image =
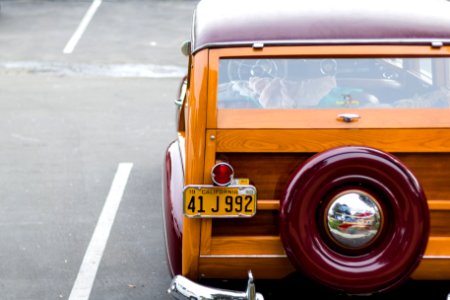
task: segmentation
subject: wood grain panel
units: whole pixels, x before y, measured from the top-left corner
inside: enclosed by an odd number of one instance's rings
[[[249,178],[251,183],[257,187],[258,195],[258,199],[280,199],[286,186],[290,179],[305,160],[315,154],[312,153],[225,153],[223,157],[234,166],[236,177],[245,178]],[[422,186],[428,199],[431,200],[450,200],[450,153],[393,153],[396,157],[404,163],[418,179]]]
[[[268,236],[279,235],[278,211],[258,211],[254,217],[250,218],[226,219],[213,219],[212,232],[212,236]]]
[[[328,130],[324,129],[318,130],[267,130],[217,130],[217,152],[264,152],[268,153],[273,152],[321,152],[335,147],[353,145],[372,147],[388,152],[410,152],[414,153],[433,152],[450,152],[450,129],[386,129],[382,130],[368,129]]]
[[[437,210],[445,211],[449,211],[450,209],[450,201],[448,200],[428,200],[428,203],[430,210],[434,210],[439,211]]]
[[[204,278],[247,278],[247,271],[251,269],[256,279],[277,279],[285,277],[295,271],[294,267],[290,263],[288,259],[283,257],[260,257],[256,256],[250,257],[234,257],[215,255],[208,256],[200,256],[199,270]],[[426,258],[422,260],[412,276],[415,279],[435,279],[446,280],[450,279],[450,238],[435,237],[430,239],[425,254]],[[441,255],[441,258],[434,256]]]
[[[212,180],[211,178],[210,171],[215,163],[216,161],[216,148],[215,150],[216,143],[210,137],[206,137],[205,154],[205,159],[203,177],[203,183],[208,184],[212,184]],[[211,245],[212,225],[212,219],[204,218],[201,222],[201,233],[200,254],[209,254]],[[215,135],[214,130],[210,134]]]
[[[417,280],[450,280],[450,260],[444,261],[441,259],[429,259],[425,260],[422,260],[416,270],[412,274],[411,278]]]
[[[279,236],[266,236],[262,237],[256,236],[241,236],[237,237],[215,237],[212,239],[211,250],[210,254],[213,255],[285,255],[285,252]]]
[[[338,128],[344,124],[338,124],[335,119],[335,112],[329,111],[318,112],[304,111],[303,115],[298,115],[298,110],[292,110],[286,114],[278,114],[272,110],[262,110],[249,112],[245,110],[238,112],[223,110],[217,110],[216,100],[218,83],[217,78],[219,71],[219,58],[244,57],[309,57],[364,57],[377,55],[386,56],[413,56],[430,54],[430,46],[399,46],[393,47],[384,45],[333,45],[332,47],[326,46],[316,46],[266,47],[258,50],[248,47],[242,47],[218,49],[211,49],[209,57],[209,77],[208,112],[208,128],[245,128],[249,126],[256,126],[256,128],[279,128],[285,126],[294,126],[298,128],[302,122],[307,128],[318,128],[322,126],[328,127],[330,125]],[[372,113],[373,110],[357,110],[363,114],[361,122],[349,126],[383,127],[387,126],[402,127],[449,127],[450,117],[450,110],[442,110],[434,112],[430,109],[412,110],[396,110],[381,109]],[[449,56],[450,47],[431,48],[434,56]],[[340,112],[355,112],[347,110]]]
[[[448,210],[430,210],[430,235],[433,236],[439,236],[450,237],[450,211]]]
[[[439,280],[450,280],[450,237],[430,237],[425,253],[424,257],[418,267],[413,274],[412,278],[416,279]]]
[[[258,200],[257,203],[257,210],[279,210],[279,200]]]
[[[289,180],[299,166],[313,154],[303,153],[294,154],[288,153],[265,154],[259,153],[227,153],[223,155],[229,163],[234,167],[235,173],[237,178],[249,178],[251,183],[257,187],[258,199],[280,199],[281,195]]]
[[[430,236],[424,255],[424,259],[431,259],[439,257],[444,258],[445,258],[450,261],[450,237],[432,236],[431,238]]]
[[[236,220],[232,219],[219,219],[213,220],[213,225],[212,236],[244,236],[251,235],[258,238],[262,236],[279,235],[278,214],[276,211],[271,212],[269,211],[258,211],[254,217],[250,219],[240,219]],[[430,209],[430,236],[450,237],[450,210],[434,210]]]
[[[422,186],[428,199],[431,200],[450,200],[450,154],[446,153],[411,154],[403,153],[394,153],[394,155],[400,159],[411,171],[415,175]]]
[[[256,49],[248,47],[239,47],[215,49],[210,50],[210,62],[218,61],[219,57],[229,57],[262,56],[269,57],[273,56],[294,57],[305,56],[309,57],[332,56],[337,57],[392,56],[406,56],[429,55],[431,50],[435,56],[448,56],[450,52],[450,47],[446,47],[434,48],[429,45],[397,45],[393,47],[390,45],[335,45],[329,46],[318,45],[298,46],[283,46],[276,47],[265,47],[261,49]],[[216,72],[218,65],[211,68]]]
[[[450,200],[428,200],[428,205],[430,210],[438,211],[444,213],[446,213],[450,211]],[[258,204],[257,206],[258,210],[279,210],[280,208],[280,201],[278,200],[264,200],[260,199],[258,200]]]
[[[185,117],[186,119],[186,153],[185,184],[189,184],[201,182],[204,177],[203,173],[204,169],[203,163],[205,154],[205,136],[197,134],[200,132],[205,132],[206,124],[206,115],[203,113],[206,109],[206,101],[207,85],[204,79],[205,75],[205,67],[208,62],[208,51],[201,51],[193,58],[193,64],[197,67],[193,70],[194,75],[190,82],[188,104]],[[190,278],[194,278],[198,277],[198,255],[200,250],[201,220],[196,219],[184,218],[183,228],[182,251],[182,274]]]
[[[293,109],[255,109],[251,110],[247,109],[221,109],[217,111],[217,125],[209,121],[208,126],[215,126],[207,128],[230,129],[340,129],[366,129],[371,128],[378,129],[382,128],[387,129],[392,128],[450,128],[450,109],[311,109],[307,110]],[[356,122],[345,123],[336,119],[339,114],[351,112],[360,115],[360,119]]]
[[[248,271],[251,270],[255,278],[262,279],[280,279],[285,277],[295,271],[295,270],[287,258],[230,258],[208,257],[202,256],[200,259],[199,270],[204,278],[230,278],[243,279],[248,278]]]
[[[204,255],[205,257],[209,256],[213,257],[222,256],[256,256],[260,255],[275,256],[286,256],[280,237],[278,236],[266,236],[262,237],[246,236],[235,237],[227,236],[225,237],[213,237],[211,245],[211,251],[209,255]],[[436,236],[430,236],[427,247],[424,255],[424,259],[437,259],[437,258],[450,260],[450,237]]]

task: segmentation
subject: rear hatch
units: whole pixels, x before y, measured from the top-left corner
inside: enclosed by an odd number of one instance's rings
[[[423,261],[413,275],[417,278],[433,278],[432,271],[445,259],[450,259],[450,62],[447,48],[434,49],[427,46],[336,46],[332,47],[308,46],[309,47],[268,48],[261,50],[235,48],[210,50],[205,155],[205,175],[216,161],[226,161],[232,165],[237,178],[247,179],[257,190],[258,202],[256,215],[251,218],[216,218],[202,220],[199,273],[209,278],[244,277],[250,268],[257,278],[282,278],[295,270],[288,258],[280,238],[279,214],[280,204],[290,180],[302,163],[318,153],[344,146],[361,146],[377,149],[395,156],[414,174],[425,192],[430,212],[430,234]],[[439,279],[450,279],[450,268],[437,267],[446,273],[440,272]]]

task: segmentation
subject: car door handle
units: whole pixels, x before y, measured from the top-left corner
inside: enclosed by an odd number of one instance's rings
[[[337,120],[342,122],[349,123],[358,121],[361,117],[359,114],[351,113],[342,113],[344,114],[340,114],[337,116]]]

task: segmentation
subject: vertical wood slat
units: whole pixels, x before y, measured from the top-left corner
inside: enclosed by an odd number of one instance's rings
[[[188,104],[186,112],[186,154],[185,185],[203,181],[205,146],[205,135],[200,133],[204,133],[206,129],[206,117],[204,113],[206,109],[207,83],[205,70],[207,70],[208,56],[208,51],[201,51],[194,56],[192,63],[195,67],[193,70],[194,74],[190,82]],[[183,222],[182,259],[182,274],[190,278],[198,278],[201,226],[201,219],[185,218]]]
[[[215,131],[211,129],[206,137],[205,163],[203,183],[208,184],[212,184],[211,175],[211,170],[216,160],[216,154]],[[209,254],[211,250],[212,221],[212,219],[204,218],[206,219],[202,219],[201,232],[201,238],[200,255]]]

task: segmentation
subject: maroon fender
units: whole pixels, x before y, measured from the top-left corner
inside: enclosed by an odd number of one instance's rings
[[[324,286],[350,294],[369,294],[391,290],[408,279],[419,263],[425,250],[429,232],[429,216],[428,207],[424,193],[419,183],[412,173],[394,156],[375,149],[363,147],[340,147],[317,154],[305,162],[295,173],[288,185],[281,202],[280,221],[281,238],[289,259],[296,268]],[[355,249],[349,249],[339,244],[330,234],[330,228],[326,222],[332,200],[346,192],[356,190],[375,198],[381,212],[382,220],[379,230],[373,241]]]
[[[166,152],[165,159],[163,181],[163,206],[164,230],[166,245],[166,251],[169,270],[172,276],[179,274],[181,274],[182,260],[182,240],[183,224],[182,201],[182,194],[184,182],[183,165],[179,141],[174,141],[168,148]]]

